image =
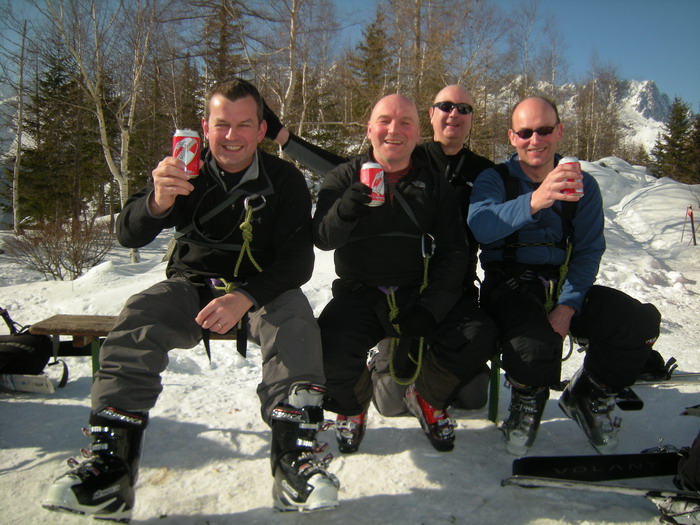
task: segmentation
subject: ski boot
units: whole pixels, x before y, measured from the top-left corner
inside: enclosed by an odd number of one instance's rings
[[[271,451],[271,461],[273,478],[273,500],[275,509],[281,511],[294,511],[307,512],[332,508],[338,505],[337,495],[339,487],[339,483],[336,477],[326,469],[333,456],[328,456],[322,460],[316,457],[317,446],[316,435],[323,421],[323,411],[321,407],[325,390],[316,385],[300,383],[295,383],[290,389],[288,400],[273,409],[271,417],[272,438]]]
[[[455,426],[447,411],[434,408],[417,393],[414,383],[407,388],[404,399],[407,407],[411,414],[417,417],[423,429],[434,448],[439,451],[451,451],[454,447],[455,434],[454,431]]]
[[[601,453],[611,453],[616,449],[618,442],[618,435],[621,419],[613,416],[615,405],[615,394],[603,385],[599,383],[582,367],[574,375],[560,397],[559,405],[566,416],[574,420],[583,431],[591,444]]]
[[[42,505],[45,509],[93,515],[95,518],[129,523],[135,501],[135,493],[134,488],[137,478],[144,433],[148,420],[148,415],[144,413],[130,413],[107,407],[90,416],[90,428],[86,428],[82,431],[93,438],[93,442],[89,450],[82,449],[83,456],[87,458],[81,463],[72,457],[68,462],[71,469],[53,482]]]
[[[501,425],[501,430],[505,437],[507,450],[511,455],[522,456],[526,454],[535,440],[544,410],[546,402],[549,397],[549,389],[545,387],[534,388],[520,385],[509,379],[511,387],[511,400],[509,417]]]
[[[335,432],[340,452],[347,453],[352,453],[358,450],[365,433],[367,422],[367,411],[364,411],[356,416],[347,416],[340,414],[337,415],[335,425]]]

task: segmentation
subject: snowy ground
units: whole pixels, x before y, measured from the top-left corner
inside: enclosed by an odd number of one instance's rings
[[[412,417],[384,418],[371,409],[368,432],[359,453],[340,456],[331,431],[322,435],[336,457],[331,466],[341,481],[340,505],[336,510],[309,515],[277,514],[271,510],[271,483],[268,454],[270,432],[260,418],[255,388],[260,375],[260,354],[252,344],[247,361],[237,355],[233,342],[212,342],[212,365],[201,348],[172,351],[170,368],[164,375],[164,391],[151,415],[132,523],[195,524],[299,524],[303,523],[424,524],[656,524],[656,507],[639,497],[504,487],[499,482],[509,475],[513,457],[507,454],[499,430],[487,419],[486,410],[451,412],[458,424],[456,447],[451,453],[436,453]],[[662,334],[655,348],[666,358],[676,356],[682,370],[700,371],[700,335],[697,330],[700,301],[700,248],[689,245],[690,225],[685,213],[688,204],[697,210],[700,188],[647,177],[644,170],[612,158],[583,166],[598,179],[605,197],[608,247],[597,282],[612,286],[657,306],[663,314]],[[68,358],[70,383],[52,395],[0,394],[0,524],[89,524],[89,518],[47,512],[39,505],[51,480],[65,470],[65,460],[89,442],[79,433],[89,414],[90,363],[87,358]],[[58,313],[117,314],[126,297],[163,278],[164,264],[160,261],[167,239],[164,235],[142,252],[144,262],[132,266],[125,251],[117,248],[107,261],[73,282],[48,282],[0,254],[0,302],[20,324],[29,324]],[[624,412],[619,452],[637,452],[659,442],[687,447],[698,432],[698,419],[679,415],[683,408],[700,403],[700,384],[658,387],[640,386],[636,390],[647,406],[642,412]],[[592,454],[581,431],[558,410],[555,391],[547,406],[539,435],[530,455]],[[334,276],[331,253],[318,253],[315,276],[304,288],[318,314],[329,297],[329,285]],[[581,364],[581,354],[575,353],[564,365],[563,377],[569,377]],[[510,393],[501,387],[500,417],[506,413]],[[648,485],[671,486],[670,478],[643,480]]]

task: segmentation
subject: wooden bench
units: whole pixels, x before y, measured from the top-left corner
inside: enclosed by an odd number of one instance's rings
[[[51,337],[54,345],[54,355],[61,356],[92,356],[92,363],[93,375],[99,368],[99,350],[104,339],[116,324],[117,316],[95,315],[80,315],[58,314],[29,326],[29,333],[37,335],[46,335]],[[236,340],[236,331],[222,335],[214,332],[210,332],[210,340]],[[62,344],[61,337],[72,337],[71,345]]]

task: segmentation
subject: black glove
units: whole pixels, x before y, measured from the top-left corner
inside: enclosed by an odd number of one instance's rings
[[[265,136],[271,140],[275,140],[280,131],[284,127],[283,125],[277,116],[270,108],[267,104],[263,98],[263,118],[267,123],[267,128]]]
[[[360,182],[356,182],[346,189],[340,199],[338,207],[338,213],[341,219],[345,221],[355,221],[370,212],[370,208],[368,205],[371,201],[371,189],[366,185]]]
[[[395,322],[399,327],[402,336],[414,338],[427,337],[431,337],[437,323],[434,317],[424,306],[419,305],[415,305],[408,308],[404,313],[400,313]]]

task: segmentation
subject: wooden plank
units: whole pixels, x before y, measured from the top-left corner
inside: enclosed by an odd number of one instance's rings
[[[30,326],[29,333],[37,335],[64,335],[79,338],[104,337],[113,329],[118,316],[57,314]],[[236,340],[236,330],[225,334],[219,334],[214,332],[210,332],[210,339],[215,340]]]
[[[32,334],[41,335],[67,335],[87,337],[102,337],[106,336],[116,323],[117,316],[89,315],[78,315],[58,314],[51,317],[31,325],[28,331]]]

